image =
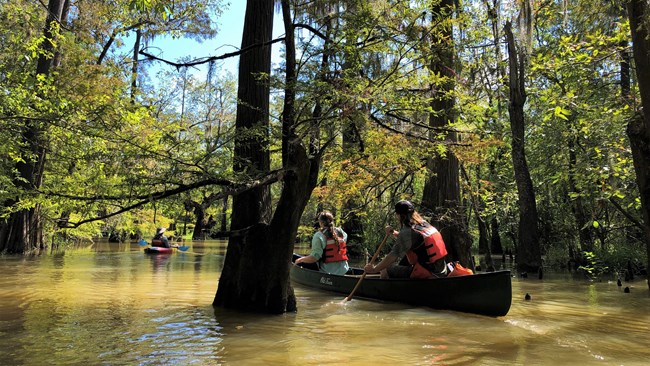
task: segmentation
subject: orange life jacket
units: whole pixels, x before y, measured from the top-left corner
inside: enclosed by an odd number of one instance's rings
[[[323,254],[322,259],[324,263],[329,263],[348,260],[346,245],[346,242],[341,238],[337,240],[336,238],[328,238],[324,231],[323,233],[326,238],[326,245]]]
[[[428,264],[433,263],[447,255],[447,252],[445,244],[439,231],[434,227],[430,225],[425,226],[419,225],[415,225],[411,228],[421,235],[423,239],[422,243],[415,247],[411,247],[407,253],[407,257],[410,264],[414,265],[415,263]]]

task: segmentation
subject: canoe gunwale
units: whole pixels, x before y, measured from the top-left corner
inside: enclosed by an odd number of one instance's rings
[[[496,317],[506,315],[510,308],[512,299],[511,276],[509,269],[500,271],[481,273],[467,276],[439,278],[433,279],[383,279],[366,276],[355,293],[355,298],[362,298],[405,303],[416,306],[425,306],[437,309],[458,311]],[[305,286],[348,295],[357,283],[360,275],[335,275],[304,268],[298,265],[291,264],[290,272],[292,281]],[[362,269],[356,268],[357,273],[363,273]]]

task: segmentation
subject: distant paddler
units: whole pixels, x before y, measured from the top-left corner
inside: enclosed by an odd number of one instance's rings
[[[162,227],[158,227],[154,236],[152,240],[152,246],[157,247],[172,248],[168,239],[163,233],[165,232],[166,228]]]

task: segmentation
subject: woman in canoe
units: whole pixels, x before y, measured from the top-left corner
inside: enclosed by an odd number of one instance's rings
[[[439,231],[423,219],[410,201],[402,200],[395,205],[395,214],[401,226],[399,232],[387,225],[385,234],[395,236],[395,242],[390,252],[376,265],[369,263],[364,267],[365,273],[380,273],[382,278],[427,278],[445,276],[447,272],[446,264],[443,259],[448,253]],[[408,265],[398,264],[405,256],[408,260]]]
[[[331,212],[327,211],[323,211],[318,216],[318,221],[320,229],[313,235],[311,245],[311,251],[310,255],[299,258],[295,261],[295,264],[305,263],[303,264],[317,263],[319,270],[327,273],[341,275],[345,274],[349,270],[347,251],[346,247],[347,235],[341,228],[335,227],[334,218]]]

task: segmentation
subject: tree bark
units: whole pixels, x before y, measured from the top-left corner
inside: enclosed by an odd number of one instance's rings
[[[220,229],[219,231],[223,232],[227,231],[227,216],[228,200],[228,196],[224,196],[222,200],[222,210],[220,216]]]
[[[138,58],[139,56],[140,46],[142,38],[142,28],[138,27],[136,30],[136,35],[134,43],[133,53],[133,57],[131,75],[131,102],[135,104],[137,92],[137,88],[138,70],[139,62]]]
[[[22,191],[22,195],[26,198],[41,188],[46,157],[46,125],[34,118],[26,121],[20,135],[21,140],[28,149],[23,153],[22,161],[15,164],[18,177],[14,179],[14,185]],[[37,204],[32,207],[21,209],[11,214],[7,219],[0,222],[0,253],[20,254],[29,253],[44,246],[43,239],[43,231],[40,213],[40,206]],[[44,39],[42,44],[43,50],[37,61],[36,76],[49,76],[55,60],[54,55],[60,60],[60,56],[56,50],[55,34],[53,25],[60,23],[63,16],[63,10],[68,8],[65,0],[50,0],[48,4],[48,13],[43,31]],[[3,202],[3,206],[11,206],[15,204],[20,204],[21,198]]]
[[[525,127],[524,106],[526,99],[526,94],[524,85],[525,67],[525,54],[519,51],[512,32],[511,23],[507,22],[505,28],[508,46],[509,64],[509,113],[512,135],[512,155],[515,178],[518,190],[519,208],[519,226],[518,230],[519,244],[517,248],[517,270],[537,272],[541,265],[541,257],[538,234],[538,216],[533,186],[526,160],[524,134]]]
[[[627,6],[633,44],[633,53],[636,66],[636,72],[643,108],[628,124],[627,131],[632,151],[633,159],[641,201],[641,205],[644,221],[644,234],[646,246],[647,258],[646,268],[650,270],[650,118],[648,114],[650,110],[650,46],[648,18],[650,14],[650,10],[647,1],[639,0],[629,0]],[[650,271],[648,271],[648,286],[650,289]]]
[[[490,245],[491,253],[500,254],[504,253],[501,241],[499,230],[499,223],[496,217],[491,218],[491,238]]]
[[[578,232],[582,251],[585,252],[593,252],[593,238],[592,227],[589,223],[589,221],[583,202],[584,201],[580,194],[575,178],[578,173],[577,170],[577,155],[575,151],[577,140],[576,136],[571,135],[568,137],[569,163],[569,177],[568,181],[570,190],[579,196],[574,199],[569,198],[576,223],[576,228]]]
[[[361,135],[363,124],[359,111],[364,106],[358,105],[352,105],[348,102],[344,100],[341,114],[345,118],[343,127],[342,138],[342,142],[343,152],[349,156],[356,156],[364,153],[364,145]],[[359,205],[358,200],[353,197],[345,201],[342,206],[343,219],[341,223],[342,228],[348,235],[348,245],[352,248],[364,245],[364,228],[362,220],[357,213]],[[358,53],[349,51],[354,49],[354,47],[345,47],[343,57],[342,71],[346,78],[356,78],[362,71],[360,67],[359,57]],[[345,42],[352,45],[357,42],[359,35],[359,30],[356,24],[352,22],[351,18],[347,18],[345,24],[347,37]],[[348,4],[347,13],[351,15],[356,14],[358,10],[356,1]]]
[[[471,267],[471,239],[468,233],[468,227],[464,210],[460,200],[459,166],[458,159],[452,151],[447,149],[447,155],[428,159],[427,164],[429,172],[423,191],[422,201],[423,213],[432,215],[431,223],[441,232],[451,257],[467,267]],[[453,16],[454,0],[443,0],[432,8],[432,24],[438,24],[439,29],[432,33],[431,45],[432,49],[431,62],[429,66],[431,73],[438,73],[444,76],[444,81],[434,87],[434,94],[431,104],[432,112],[429,116],[429,126],[434,128],[441,127],[446,127],[455,120],[455,102],[452,94],[455,87],[454,59],[453,29],[448,19]],[[445,137],[445,142],[451,144],[459,141],[456,132],[450,131]]]
[[[206,221],[205,220],[205,209],[203,205],[195,202],[190,202],[193,208],[193,212],[195,216],[195,224],[192,236],[192,240],[204,240],[205,238],[204,230]]]
[[[273,263],[275,256],[267,237],[269,230],[268,225],[271,213],[269,188],[264,185],[233,197],[231,221],[231,232],[238,233],[230,237],[222,271],[213,305],[241,309],[262,311],[269,310],[270,289],[277,280],[276,275],[270,272],[277,263]],[[240,56],[238,87],[238,101],[235,126],[236,133],[233,168],[235,172],[252,178],[269,170],[270,165],[268,133],[270,85],[259,76],[270,74],[271,56],[271,45],[260,47],[254,47]],[[274,4],[274,0],[247,0],[241,48],[245,49],[271,40],[272,35]]]
[[[230,230],[242,228],[241,235],[231,236],[221,277],[213,305],[249,311],[268,313],[280,313],[296,310],[296,301],[289,275],[291,257],[300,219],[313,189],[316,185],[318,173],[320,154],[315,154],[310,158],[302,142],[295,132],[294,91],[295,79],[295,51],[293,22],[290,15],[289,0],[282,0],[282,9],[286,35],[285,53],[286,57],[286,81],[284,107],[282,115],[282,157],[284,173],[282,191],[272,218],[269,222],[263,220],[265,215],[255,215],[256,222],[249,221],[250,226],[242,227],[241,221],[244,217],[238,216],[239,222],[232,221]],[[248,23],[250,11],[273,11],[273,1],[248,1],[245,29]]]

